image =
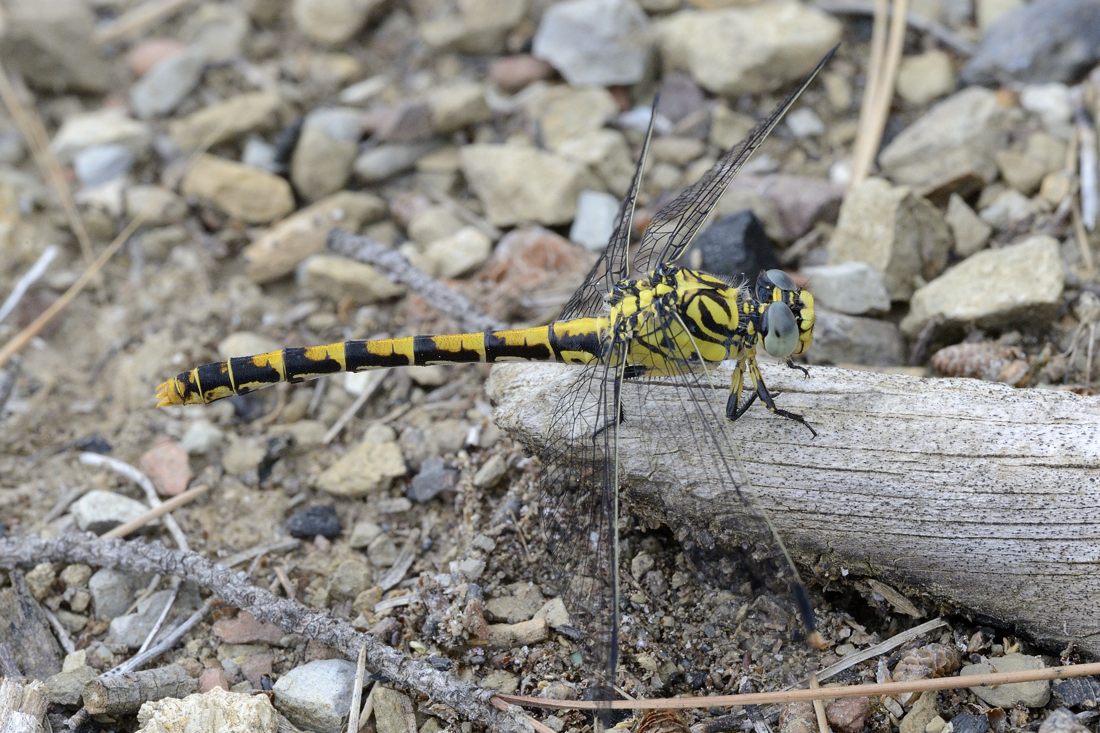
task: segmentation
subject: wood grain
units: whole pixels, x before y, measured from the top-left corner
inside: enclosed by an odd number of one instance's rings
[[[762,364],[765,380],[783,408],[804,414],[820,434],[813,440],[802,427],[756,406],[729,428],[729,440],[753,484],[746,491],[766,511],[802,566],[828,569],[830,577],[872,577],[996,620],[1053,646],[1073,642],[1094,656],[1100,649],[1100,399],[1055,390],[1021,389],[967,379],[929,379],[814,366],[809,378],[779,365]],[[698,438],[698,413],[683,408],[684,391],[660,382],[623,391],[627,418],[621,429],[622,483],[627,500],[645,516],[660,506],[663,521],[676,531],[711,531],[721,547],[737,547],[740,506],[731,484],[713,480],[716,445]],[[489,388],[499,424],[536,450],[548,440],[549,417],[558,396],[572,384],[576,368],[550,364],[511,364],[494,367]],[[714,371],[706,387],[720,416],[729,386],[729,364]],[[682,421],[680,435],[654,442],[646,426]],[[645,396],[644,405],[632,403],[632,391]]]

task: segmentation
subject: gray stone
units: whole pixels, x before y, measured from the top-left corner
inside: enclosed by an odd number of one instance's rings
[[[851,188],[842,205],[836,229],[828,245],[830,262],[837,263],[860,261],[867,263],[883,274],[886,287],[892,300],[906,300],[912,292],[918,278],[931,279],[945,267],[950,246],[950,234],[941,214],[930,202],[913,194],[907,187],[894,187],[880,179],[870,178]]]
[[[1020,91],[1020,105],[1027,111],[1039,116],[1046,127],[1051,128],[1068,126],[1071,121],[1073,110],[1073,104],[1069,87],[1060,83],[1029,85]]]
[[[249,331],[237,331],[229,334],[218,343],[218,354],[225,359],[242,356],[260,354],[276,350],[282,347],[280,342],[257,333]]]
[[[348,714],[356,673],[355,663],[339,659],[316,660],[294,668],[285,673],[274,685],[274,707],[297,726],[321,733],[339,733]]]
[[[563,144],[600,129],[616,115],[617,105],[609,90],[593,87],[574,89],[563,85],[546,90],[543,94],[533,98],[526,108],[527,115],[537,122],[541,138],[546,147],[557,153]]]
[[[498,453],[494,455],[480,467],[473,477],[473,482],[476,487],[481,488],[490,488],[494,486],[506,475],[508,468],[508,464],[503,455]]]
[[[522,581],[511,584],[501,590],[507,593],[491,598],[485,602],[485,609],[492,620],[510,623],[517,623],[528,620],[536,616],[546,603],[545,599],[537,586],[530,582]]]
[[[982,249],[988,241],[992,231],[992,226],[979,217],[958,194],[952,194],[949,201],[945,219],[952,232],[955,243],[954,247],[956,254],[964,258],[969,256]]]
[[[1046,0],[1040,3],[1030,3],[1003,15],[986,31],[976,52],[962,71],[962,77],[967,84],[1013,83],[1072,82],[1082,73],[1100,60],[1100,0]]]
[[[285,162],[278,159],[279,154],[275,146],[265,140],[255,136],[249,136],[244,142],[241,153],[240,162],[251,167],[262,169],[274,173],[283,172],[285,168]]]
[[[979,252],[959,263],[913,294],[910,313],[902,320],[901,329],[909,336],[916,336],[931,319],[946,325],[971,324],[983,327],[1019,323],[1034,327],[1053,318],[1061,302],[1064,280],[1063,268],[1058,241],[1049,236],[1039,235],[1007,247]]]
[[[80,151],[92,147],[116,144],[128,147],[138,155],[148,149],[152,137],[150,128],[144,123],[128,117],[123,110],[115,108],[105,108],[93,112],[71,115],[66,118],[50,144],[52,150],[63,163],[70,162]]]
[[[314,201],[341,190],[349,179],[358,151],[358,143],[363,131],[361,113],[357,110],[346,108],[326,108],[312,111],[306,116],[291,161],[291,180],[296,191],[308,201]]]
[[[298,29],[310,39],[326,45],[336,46],[347,42],[359,32],[366,23],[371,13],[380,3],[376,0],[294,0],[291,6],[291,15]]]
[[[569,238],[589,250],[598,252],[606,248],[613,232],[620,204],[619,200],[608,193],[587,190],[581,192],[578,198],[575,217],[569,233]]]
[[[439,147],[439,142],[423,142],[421,143],[390,143],[373,146],[362,151],[353,163],[353,169],[357,177],[368,183],[375,183],[383,181],[398,174],[412,169],[419,160]]]
[[[897,81],[897,93],[906,101],[915,106],[922,106],[953,91],[956,84],[956,79],[950,56],[939,49],[934,49],[924,53],[903,58],[899,67]]]
[[[1082,723],[1071,711],[1065,708],[1058,708],[1050,713],[1040,726],[1037,733],[1089,733],[1089,728]]]
[[[484,207],[487,218],[496,226],[509,226],[525,222],[553,225],[568,223],[574,216],[577,198],[588,178],[584,169],[575,161],[533,148],[514,145],[476,144],[463,147],[459,153],[464,176]]]
[[[207,146],[214,146],[234,140],[248,133],[274,129],[280,125],[284,115],[284,103],[278,93],[270,91],[260,91],[242,94],[220,102],[212,104],[181,119],[173,120],[169,126],[169,135],[177,145],[186,150],[192,150]]]
[[[135,575],[125,573],[109,568],[103,568],[95,572],[89,580],[89,589],[93,598],[93,606],[97,618],[104,620],[110,620],[123,614],[130,606],[133,601],[135,592],[142,584],[144,579]]]
[[[1026,196],[1015,190],[1007,189],[998,193],[991,203],[980,210],[979,215],[982,219],[998,230],[1006,230],[1011,228],[1036,214],[1037,210],[1036,204]]]
[[[718,216],[745,208],[744,203],[734,203],[740,192],[748,192],[764,201],[766,210],[757,212],[764,221],[769,235],[782,241],[791,242],[809,231],[817,221],[835,219],[836,213],[844,194],[844,188],[821,178],[788,174],[773,174],[762,176],[741,175],[735,178],[727,194],[719,203],[715,211]]]
[[[651,142],[649,154],[654,163],[667,163],[677,166],[686,166],[699,158],[704,154],[706,146],[704,141],[697,138],[668,136],[656,138]]]
[[[898,326],[889,321],[843,314],[820,308],[816,313],[813,345],[806,357],[810,363],[833,364],[854,364],[870,366],[896,366],[905,364],[907,355],[905,340]]]
[[[939,102],[894,138],[880,153],[879,162],[885,176],[899,183],[928,186],[970,175],[977,175],[988,183],[998,174],[994,154],[1007,145],[1008,116],[993,91],[971,86]]]
[[[1026,0],[975,0],[975,14],[979,29],[984,32],[1002,16],[1022,6]]]
[[[454,12],[441,14],[419,25],[420,34],[425,43],[435,49],[477,54],[497,54],[504,51],[509,34],[527,15],[530,0],[466,0],[457,4]]]
[[[632,152],[622,134],[614,130],[600,129],[585,133],[573,138],[560,141],[556,152],[563,156],[582,163],[608,191],[619,197],[624,196],[629,186],[635,165]]]
[[[468,274],[482,266],[489,258],[492,252],[492,240],[477,228],[470,226],[465,226],[449,236],[431,243],[425,247],[422,257],[427,272],[436,277],[455,278]]]
[[[142,515],[150,509],[140,502],[123,495],[103,490],[92,490],[82,496],[70,506],[70,512],[80,530],[101,534]]]
[[[1036,708],[1045,706],[1050,698],[1050,680],[1036,680],[1036,681],[999,685],[994,687],[978,686],[969,688],[979,699],[993,707],[1011,708],[1018,704],[1028,707]],[[1041,669],[1045,667],[1041,658],[1014,653],[1002,657],[992,658],[983,663],[967,665],[960,670],[960,678],[970,675],[998,672],[1008,672]]]
[[[195,731],[217,731],[221,733],[275,733],[280,729],[279,718],[268,696],[226,691],[218,686],[204,693],[195,693],[182,698],[165,698],[144,703],[138,712],[137,719],[141,727],[137,733],[191,733]]]
[[[457,483],[459,475],[457,470],[450,466],[438,456],[430,456],[423,463],[420,470],[410,483],[406,495],[414,502],[423,504],[430,501],[442,492],[453,490]]]
[[[425,245],[445,237],[461,229],[465,224],[449,208],[439,205],[431,205],[415,213],[409,221],[407,228],[407,234],[414,242]]]
[[[340,562],[329,577],[329,590],[332,597],[338,600],[352,600],[373,584],[373,571],[367,562],[361,557],[354,557]]]
[[[295,206],[293,194],[286,180],[271,173],[210,155],[204,154],[194,159],[181,185],[182,194],[193,197],[218,210],[247,224],[259,224],[271,222],[281,218],[293,211]]]
[[[339,300],[346,298],[357,304],[367,304],[391,300],[404,294],[406,289],[372,266],[335,254],[320,254],[308,257],[299,271],[299,282],[304,289],[326,299]]]
[[[85,148],[74,156],[73,167],[77,177],[84,186],[95,186],[127,175],[135,162],[134,152],[129,148],[119,144],[109,144]]]
[[[182,198],[170,190],[156,185],[137,185],[127,188],[124,194],[124,202],[127,215],[131,217],[141,217],[144,224],[152,226],[161,226],[180,223],[187,216],[188,210],[186,203]]]
[[[550,5],[543,14],[533,41],[533,55],[550,63],[572,86],[631,85],[641,80],[646,70],[651,52],[647,16],[634,0],[568,0]]]
[[[788,128],[795,137],[801,139],[823,136],[826,131],[825,125],[817,113],[807,107],[798,107],[787,114],[784,121]]]
[[[86,650],[82,650],[66,655],[61,671],[45,679],[50,702],[56,705],[71,707],[79,706],[82,702],[82,693],[84,686],[98,676],[99,672],[86,664]]]
[[[160,62],[131,86],[129,94],[131,107],[137,117],[145,119],[166,115],[175,110],[198,84],[205,67],[205,60],[201,55],[191,52],[185,52],[170,57]]]
[[[889,310],[890,302],[881,273],[865,262],[856,261],[831,265],[803,268],[802,272],[808,279],[808,288],[812,293],[816,303],[838,312],[853,315],[861,315],[869,313],[881,313]]]
[[[210,421],[203,419],[199,419],[190,423],[180,441],[181,447],[190,455],[204,455],[221,445],[224,439],[224,432]]]
[[[931,690],[920,695],[899,723],[899,733],[925,733],[925,729],[928,723],[938,716],[937,693]]]
[[[166,589],[152,594],[138,601],[136,609],[133,613],[115,617],[111,621],[106,639],[107,643],[122,645],[129,649],[139,648],[152,629],[167,604],[172,601],[174,594],[171,590]]]
[[[250,20],[242,9],[233,4],[204,3],[200,5],[187,15],[179,31],[179,37],[196,53],[210,63],[219,64],[226,63],[236,60],[241,56],[243,43],[250,31]]]
[[[373,443],[368,435],[361,443],[351,449],[316,477],[314,483],[317,488],[333,495],[355,497],[378,493],[388,488],[395,479],[404,476],[407,469],[399,446],[396,441]]]
[[[416,719],[415,710],[411,700],[407,695],[391,688],[378,685],[373,692],[374,713],[376,733],[407,733],[415,727]]]
[[[3,28],[0,34],[0,55],[9,71],[20,74],[34,87],[48,91],[60,92],[65,91],[99,93],[108,91],[111,86],[110,68],[103,56],[103,49],[94,40],[95,17],[90,5],[80,0],[8,0],[4,6]]]
[[[772,91],[800,78],[810,71],[821,57],[840,40],[842,25],[828,14],[798,3],[764,3],[748,7],[739,7],[699,12],[683,11],[657,23],[657,36],[665,69],[686,70],[699,85],[713,93],[732,96],[742,94]]]

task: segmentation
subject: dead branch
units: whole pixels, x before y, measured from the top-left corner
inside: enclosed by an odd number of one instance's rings
[[[136,712],[144,702],[170,698],[182,698],[197,691],[197,683],[182,666],[175,664],[149,670],[112,675],[103,675],[88,683],[82,691],[84,706],[90,714],[105,714],[116,716]]]

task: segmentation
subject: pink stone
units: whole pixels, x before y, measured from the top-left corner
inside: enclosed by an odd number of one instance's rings
[[[547,63],[530,55],[521,54],[499,58],[490,65],[488,72],[489,79],[504,92],[511,93],[518,91],[536,81],[549,78],[553,72],[553,68]]]
[[[162,61],[180,54],[186,49],[186,45],[177,40],[169,38],[150,38],[137,43],[126,53],[126,63],[135,77],[140,77]]]
[[[139,458],[139,467],[152,481],[159,495],[164,496],[175,496],[185,491],[193,476],[189,463],[188,455],[180,444],[169,439],[162,439]]]

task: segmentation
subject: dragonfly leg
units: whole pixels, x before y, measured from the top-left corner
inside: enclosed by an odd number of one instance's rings
[[[809,371],[805,366],[798,364],[794,363],[792,359],[787,359],[786,364],[788,368],[800,370],[804,375],[808,377],[810,376]]]

